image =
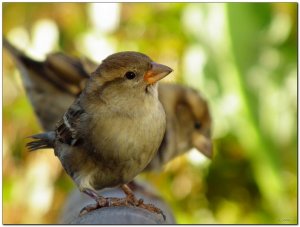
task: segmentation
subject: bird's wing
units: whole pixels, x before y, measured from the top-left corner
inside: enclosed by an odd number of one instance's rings
[[[56,125],[56,135],[58,140],[63,143],[66,144],[73,146],[78,145],[81,141],[80,126],[82,115],[86,113],[79,103],[79,99],[77,99],[69,108],[67,112],[63,115],[63,117]]]
[[[77,58],[68,56],[68,55],[61,53],[53,53],[48,55],[44,63],[48,68],[54,71],[56,75],[62,79],[65,85],[72,85],[76,86],[80,88],[82,82],[90,76],[89,68],[85,67],[85,66],[81,60]]]
[[[3,46],[14,59],[20,72],[21,77],[27,94],[38,118],[43,128],[47,131],[54,130],[56,122],[61,118],[64,113],[74,101],[77,95],[81,92],[84,81],[90,76],[84,64],[79,59],[73,58],[63,54],[52,54],[48,55],[45,61],[36,61],[30,58],[11,44],[3,37]]]

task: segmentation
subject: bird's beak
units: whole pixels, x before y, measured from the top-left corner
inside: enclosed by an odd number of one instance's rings
[[[197,149],[203,154],[210,159],[212,158],[213,154],[212,144],[211,139],[205,136],[201,135],[198,135],[193,137],[193,141],[192,141],[195,148]]]
[[[170,67],[160,64],[153,62],[150,64],[152,65],[151,69],[146,72],[144,76],[144,80],[145,80],[147,84],[152,84],[158,81],[166,76],[173,71]]]

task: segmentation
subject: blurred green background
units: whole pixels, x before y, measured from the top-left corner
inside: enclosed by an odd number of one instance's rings
[[[118,3],[2,3],[3,11],[3,33],[13,43],[33,58],[42,60],[48,52],[62,51],[75,56],[86,56],[98,62],[113,52],[125,50],[137,50],[175,69],[171,81],[191,86],[202,92],[209,101],[213,119],[214,159],[210,161],[194,151],[169,163],[163,173],[151,173],[143,174],[142,178],[152,182],[173,210],[178,223],[255,223],[294,224],[298,222],[297,197],[297,52],[298,45],[297,22],[297,3]],[[25,93],[19,73],[9,55],[3,51],[3,223],[55,223],[66,198],[74,186],[68,176],[63,172],[59,162],[51,152],[43,152],[29,153],[25,147],[25,137],[41,130]]]

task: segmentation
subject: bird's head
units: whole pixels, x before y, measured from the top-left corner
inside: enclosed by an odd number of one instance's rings
[[[184,93],[181,98],[176,107],[176,117],[178,122],[178,126],[180,130],[180,134],[178,140],[181,140],[185,147],[185,149],[191,149],[193,146],[197,149],[207,157],[211,159],[213,154],[212,152],[211,129],[212,123],[208,105],[204,98],[193,89],[185,89]]]
[[[90,89],[93,90],[97,90],[102,93],[105,89],[118,91],[122,95],[122,91],[126,92],[130,90],[135,90],[139,91],[142,90],[147,93],[151,90],[154,84],[169,74],[173,70],[167,66],[153,62],[149,57],[144,54],[138,52],[128,51],[113,54],[104,59],[98,68],[92,74],[91,78],[94,82]]]

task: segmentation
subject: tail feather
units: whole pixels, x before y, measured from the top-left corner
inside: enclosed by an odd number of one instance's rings
[[[55,132],[53,131],[49,132],[47,132],[39,134],[37,134],[27,137],[35,140],[32,141],[27,143],[26,146],[29,150],[30,151],[34,151],[40,149],[53,148],[54,146],[55,136]]]

